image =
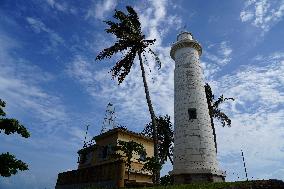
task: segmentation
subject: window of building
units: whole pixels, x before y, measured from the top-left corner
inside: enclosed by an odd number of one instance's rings
[[[86,155],[87,154],[83,153],[81,155],[80,153],[80,157],[79,160],[80,158],[79,162],[82,164],[84,164],[86,161]]]
[[[102,158],[105,159],[106,159],[108,154],[107,155],[108,150],[108,146],[104,146],[102,149]]]
[[[190,121],[192,119],[197,119],[197,117],[196,108],[189,108],[188,111]]]
[[[83,163],[87,164],[90,164],[92,161],[93,156],[93,152],[88,152],[90,153],[86,154],[86,161]]]
[[[141,153],[140,154],[139,160],[142,161],[146,161],[146,151],[144,151]]]
[[[107,155],[110,155],[114,153],[114,147],[111,145],[107,145]]]

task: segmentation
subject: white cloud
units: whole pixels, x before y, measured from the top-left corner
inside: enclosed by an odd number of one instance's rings
[[[86,16],[87,20],[88,18],[105,19],[106,14],[114,10],[117,4],[117,0],[105,0],[103,1],[94,1],[93,5],[91,7],[87,12]]]
[[[7,106],[5,109],[9,117],[15,117],[20,120],[20,122],[27,126],[28,130],[32,133],[32,137],[28,141],[32,147],[47,148],[59,142],[63,142],[59,135],[63,134],[60,131],[64,130],[71,121],[65,106],[60,97],[44,89],[42,85],[55,80],[56,77],[42,70],[38,66],[32,65],[26,61],[21,59],[16,56],[11,54],[16,48],[21,48],[21,44],[8,36],[4,32],[0,31],[0,91],[1,95],[0,98],[7,102]],[[64,132],[66,135],[70,135],[78,139],[72,131],[73,126],[69,125],[69,129]],[[71,145],[77,145],[79,141],[72,141],[68,140],[65,142]],[[0,138],[7,142],[10,137],[8,138]],[[21,138],[17,138],[14,142],[22,139]]]
[[[28,17],[26,18],[28,22],[32,28],[36,33],[40,33],[41,31],[50,32],[50,30],[46,27],[44,23],[43,24],[40,20],[30,17]]]
[[[58,117],[64,117],[64,113],[63,109],[58,102],[58,98],[48,94],[38,87],[38,83],[50,80],[52,77],[50,74],[43,72],[36,66],[31,66],[26,62],[19,60],[17,60],[9,54],[10,50],[14,48],[13,43],[17,44],[16,42],[7,37],[3,37],[1,41],[0,52],[0,62],[1,68],[0,73],[0,84],[1,98],[7,101],[9,107],[28,108],[30,113],[38,114],[38,116],[45,121],[54,119]],[[50,108],[54,105],[55,104],[54,108]],[[12,41],[12,44],[9,42]]]
[[[29,171],[20,172],[16,175],[9,178],[2,179],[0,183],[0,188],[34,188],[55,187],[57,173],[68,163],[68,167],[74,163],[76,156],[74,156],[76,150],[82,147],[82,143],[84,135],[82,129],[73,123],[77,121],[76,115],[70,115],[65,104],[63,104],[62,99],[51,91],[47,90],[43,86],[56,79],[56,76],[47,73],[38,67],[25,60],[18,58],[19,54],[12,53],[17,49],[21,48],[21,44],[17,41],[9,36],[4,32],[0,30],[0,98],[8,103],[5,109],[8,117],[15,117],[26,127],[31,134],[31,138],[25,139],[16,135],[2,135],[0,138],[1,148],[1,152],[9,151],[14,154],[18,158],[25,162],[29,165]],[[46,167],[46,164],[55,165]],[[72,156],[74,161],[71,164]],[[44,169],[45,173],[40,172]],[[62,166],[59,169],[57,165]]]
[[[284,72],[284,62],[283,53],[279,52],[265,57],[258,56],[254,60],[257,64],[244,67],[233,74],[226,75],[211,83],[214,92],[221,93],[228,97],[234,97],[236,100],[232,103],[227,104],[223,106],[224,112],[227,112],[232,121],[232,128],[221,128],[220,124],[217,127],[217,138],[219,149],[219,156],[230,159],[228,163],[221,164],[230,172],[234,171],[241,175],[242,171],[239,166],[241,166],[241,159],[234,160],[231,156],[239,156],[241,148],[244,150],[248,167],[251,176],[262,178],[268,178],[270,173],[278,171],[284,157],[283,146],[284,148],[283,136],[284,129],[283,127],[284,113],[283,109],[284,95],[284,78],[282,73]],[[230,175],[229,179],[236,179],[234,175]],[[281,178],[280,174],[275,178]]]
[[[206,83],[208,81],[214,80],[215,74],[219,72],[221,70],[221,66],[218,65],[214,63],[213,64],[211,60],[207,61],[205,61],[201,60],[201,66],[203,70],[204,78],[206,79]]]
[[[162,46],[163,37],[165,36],[170,29],[179,29],[181,26],[181,18],[174,14],[168,14],[167,9],[169,2],[170,1],[162,0],[160,1],[149,1],[145,6],[140,5],[134,8],[138,10],[139,18],[142,26],[142,30],[145,32],[148,39],[156,39],[156,46]],[[143,7],[147,7],[146,9]]]
[[[223,41],[220,45],[220,48],[219,53],[222,54],[223,54],[223,56],[227,58],[230,57],[232,53],[232,49],[228,46],[228,42],[227,41]]]
[[[266,32],[270,30],[270,28],[282,20],[284,13],[284,1],[282,0],[276,1],[261,0],[257,1],[250,1],[246,2],[244,7],[240,14],[241,21],[244,22],[248,22],[254,26],[259,28]]]
[[[204,54],[202,59],[205,59],[205,61],[202,61],[202,65],[205,72],[205,76],[206,78],[212,76],[213,73],[215,73],[220,70],[220,67],[225,65],[229,63],[230,62],[232,58],[232,54],[233,50],[230,46],[228,41],[222,41],[221,43],[217,44],[212,44],[210,45],[206,48],[205,49],[203,54]],[[207,71],[210,70],[210,73]],[[208,68],[210,69],[206,69],[206,67]]]
[[[58,0],[46,0],[46,3],[51,7],[61,12],[67,13],[76,14],[77,10],[73,7],[70,6],[70,5],[65,2],[63,2],[59,3]]]
[[[240,14],[241,20],[244,22],[249,21],[253,19],[254,15],[252,12],[248,11],[249,12],[242,11]]]
[[[50,44],[52,45],[47,49],[51,50],[56,47],[60,45],[64,45],[64,39],[57,33],[51,29],[46,26],[40,19],[31,17],[27,17],[26,19],[28,23],[29,23],[31,28],[32,28],[35,33],[39,33],[44,32],[48,34],[49,36]]]
[[[108,73],[109,69],[104,69],[99,71],[95,71],[95,65],[81,57],[76,57],[67,71],[70,75],[78,80],[85,87],[89,94],[95,98],[106,103],[111,102],[117,107],[118,112],[117,112],[119,120],[124,120],[128,118],[130,113],[134,115],[133,123],[138,120],[141,122],[141,120],[145,121],[145,117],[149,117],[146,113],[147,109],[144,91],[142,85],[143,85],[142,80],[140,77],[140,71],[138,66],[135,66],[132,71],[133,73],[127,76],[127,78],[122,85],[118,85],[116,80],[111,80],[111,75],[112,74]],[[126,126],[134,127],[129,121]],[[142,128],[143,124],[138,127]]]

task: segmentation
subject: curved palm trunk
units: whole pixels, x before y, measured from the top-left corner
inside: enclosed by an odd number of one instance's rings
[[[214,122],[212,114],[214,113],[212,113],[213,111],[212,102],[214,97],[213,97],[211,92],[210,93],[209,95],[208,92],[209,92],[207,87],[206,86],[205,84],[205,90],[207,102],[208,106],[209,114],[211,121],[211,125],[213,132],[214,137],[214,141],[216,153],[217,153],[217,147],[216,136]],[[209,85],[208,84],[210,91],[212,90],[211,89]]]
[[[216,137],[215,128],[213,120],[213,118],[214,117],[210,116],[211,120],[211,125],[213,130],[214,140],[216,152],[217,154],[217,146]]]
[[[146,97],[147,102],[149,110],[151,117],[153,129],[153,133],[154,147],[154,157],[157,163],[158,161],[159,163],[158,156],[158,146],[157,131],[155,115],[151,101],[149,93],[148,86],[146,80],[145,72],[142,60],[141,53],[140,51],[138,54],[139,58],[142,75],[143,81]],[[158,170],[157,170],[153,173],[154,179],[155,184],[158,184],[159,182],[160,175],[160,171]]]

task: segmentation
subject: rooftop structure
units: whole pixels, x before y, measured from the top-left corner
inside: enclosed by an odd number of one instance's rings
[[[145,158],[145,154],[137,155],[135,154],[132,160],[129,181],[126,168],[124,161],[125,157],[118,159],[112,157],[113,151],[113,147],[118,145],[118,141],[133,141],[143,145],[148,157],[153,157],[153,140],[140,134],[128,130],[123,128],[115,128],[94,137],[95,143],[91,142],[86,147],[81,149],[78,151],[79,157],[78,161],[79,165],[77,170],[59,173],[57,182],[56,189],[61,189],[82,188],[92,186],[124,187],[125,185],[129,185],[133,186],[138,185],[145,186],[152,185],[151,173],[141,170],[144,163],[142,160]],[[141,158],[141,161],[137,160]]]

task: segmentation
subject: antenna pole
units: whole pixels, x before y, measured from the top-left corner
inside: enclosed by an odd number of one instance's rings
[[[108,103],[107,108],[105,113],[105,117],[103,123],[101,131],[101,134],[105,132],[109,129],[113,129],[117,127],[117,125],[115,121],[116,117],[115,112],[115,108],[113,104],[112,103]]]
[[[84,139],[84,143],[83,147],[84,147],[88,146],[86,144],[86,140],[88,132],[89,124],[87,124],[86,127],[86,131]]]
[[[243,151],[241,149],[242,158],[245,171],[246,177],[247,182],[248,180],[248,178],[246,166],[245,162],[244,157]]]

